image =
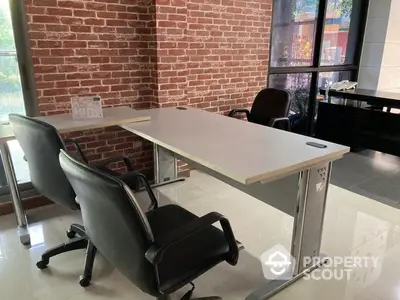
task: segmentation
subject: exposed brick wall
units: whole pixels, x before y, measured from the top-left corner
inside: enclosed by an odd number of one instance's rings
[[[51,114],[69,111],[71,95],[99,94],[106,106],[126,105],[136,108],[161,107],[175,105],[188,105],[226,114],[231,108],[248,107],[252,102],[256,93],[266,85],[268,68],[272,0],[26,0],[29,34],[32,51],[40,114]],[[152,169],[151,145],[121,129],[114,127],[90,131],[69,134],[82,143],[85,151],[91,159],[96,160],[118,153],[135,158],[135,163],[139,169]]]
[[[189,104],[196,107],[218,112],[225,113],[234,108],[247,107],[253,102],[255,94],[262,88],[266,87],[268,67],[270,32],[272,8],[272,0],[187,0],[188,15],[187,24],[188,48],[187,52],[188,60],[188,88],[187,92]]]
[[[70,108],[70,100],[72,95],[100,95],[105,106],[127,105],[136,108],[148,108],[155,99],[155,31],[154,5],[145,5],[147,1],[115,0],[103,0],[99,1],[85,0],[26,0],[26,7],[30,42],[32,53],[39,109],[41,114],[50,114],[67,112]],[[117,127],[81,132],[75,132],[68,135],[79,141],[90,159],[96,160],[117,154],[127,155],[135,158],[135,164],[139,170],[150,169],[152,165],[152,153],[148,143],[142,145],[141,140],[130,133]]]

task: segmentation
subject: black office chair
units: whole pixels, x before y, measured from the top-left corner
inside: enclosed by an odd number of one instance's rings
[[[59,154],[60,150],[65,150],[65,145],[57,130],[52,126],[44,122],[28,117],[16,114],[10,114],[9,119],[16,138],[21,146],[28,164],[32,183],[37,191],[54,202],[72,210],[77,210],[80,208],[75,199],[76,196],[70,184],[60,166],[59,159]],[[84,226],[77,224],[72,224],[67,232],[67,236],[72,240],[68,242],[48,250],[43,253],[41,260],[36,264],[39,269],[46,268],[49,263],[50,258],[56,255],[73,250],[86,248],[88,244]],[[94,258],[93,252],[88,252],[86,258],[86,264],[84,273],[80,279],[80,283],[83,287],[89,285]],[[100,162],[94,165],[102,170],[117,176],[120,174],[113,172],[107,168],[108,164],[114,162],[123,160],[127,165],[127,169],[132,171],[133,167],[131,163],[127,158],[119,157],[114,157]],[[137,189],[137,180],[136,173],[130,172],[123,175],[131,188]],[[78,144],[71,140],[66,141],[75,144],[79,156],[84,163],[88,162]]]
[[[291,96],[288,91],[274,88],[265,88],[258,93],[253,103],[251,110],[243,109],[235,109],[230,111],[228,116],[233,117],[240,113],[245,113],[248,121],[262,125],[281,129],[289,131],[290,129],[290,122],[288,118],[288,114],[291,102]]]
[[[226,218],[216,212],[210,213],[200,218],[181,207],[176,205],[169,205],[158,208],[157,201],[150,188],[146,189],[152,201],[153,209],[143,214],[130,189],[120,180],[83,164],[61,151],[60,156],[60,164],[77,195],[77,200],[80,204],[87,235],[93,248],[98,249],[107,260],[144,292],[162,300],[170,299],[168,295],[191,283],[193,288],[181,299],[190,300],[194,289],[192,281],[219,263],[225,261],[232,265],[236,265],[238,258],[238,246],[229,222]],[[223,231],[213,226],[213,224],[220,221]],[[222,299],[218,297],[199,298],[202,299]],[[145,176],[141,177],[145,181]]]

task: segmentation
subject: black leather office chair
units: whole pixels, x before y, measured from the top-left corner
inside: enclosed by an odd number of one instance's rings
[[[80,208],[75,199],[76,195],[60,166],[59,159],[59,153],[61,149],[65,151],[65,145],[57,130],[52,126],[44,122],[28,117],[16,114],[10,114],[9,119],[15,135],[25,155],[29,168],[31,180],[33,185],[37,191],[54,202],[72,210],[76,210]],[[46,268],[49,263],[50,258],[56,255],[73,250],[86,248],[88,244],[84,226],[77,224],[72,224],[67,232],[67,236],[72,240],[61,245],[48,250],[43,253],[41,261],[36,264],[39,269]],[[86,264],[84,273],[80,279],[80,283],[83,287],[89,285],[94,258],[93,252],[88,252],[86,258]],[[107,164],[117,161],[123,160],[127,165],[128,170],[132,171],[133,167],[131,163],[127,158],[119,157],[115,157],[97,163],[95,166],[114,175],[118,176],[119,174],[113,172],[107,168]],[[137,179],[136,174],[130,172],[123,175],[131,188],[136,189],[137,185]],[[66,141],[74,143],[81,160],[85,163],[88,163],[78,144],[71,140]],[[74,238],[77,233],[78,237]]]
[[[291,102],[291,96],[288,91],[274,88],[265,88],[258,93],[253,103],[251,110],[243,109],[237,109],[231,110],[228,116],[233,117],[238,114],[245,113],[248,121],[262,125],[290,131],[290,123],[288,118],[288,114]]]
[[[81,163],[61,150],[60,155],[60,164],[77,195],[77,200],[80,204],[87,235],[93,248],[97,248],[108,261],[145,293],[149,294],[159,299],[170,299],[168,295],[183,287],[219,263],[225,261],[232,265],[236,265],[238,258],[238,247],[229,222],[226,218],[218,213],[210,213],[200,218],[179,206],[173,205],[158,207],[157,202],[150,188],[147,189],[154,208],[146,213],[142,212],[131,191],[122,181]],[[192,288],[182,299],[189,300],[193,292],[194,284]],[[223,231],[213,226],[213,224],[220,221]],[[216,296],[202,299],[222,299]],[[145,181],[145,176],[141,177]]]

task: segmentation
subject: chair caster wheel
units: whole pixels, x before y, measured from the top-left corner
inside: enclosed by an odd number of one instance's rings
[[[76,232],[69,230],[67,230],[66,234],[68,238],[72,239],[73,238],[76,236]]]
[[[48,264],[49,264],[49,260],[42,260],[38,262],[37,263],[36,265],[38,269],[43,269],[47,268]]]
[[[79,284],[83,287],[88,287],[90,284],[91,278],[89,277],[84,277],[82,274],[79,279],[80,279],[79,282]]]

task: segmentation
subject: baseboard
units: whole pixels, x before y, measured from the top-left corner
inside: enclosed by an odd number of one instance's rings
[[[53,203],[52,201],[42,196],[35,196],[23,200],[22,203],[24,210],[27,210],[39,207],[48,205]],[[0,206],[0,216],[11,214],[15,213],[14,212],[13,206],[12,202],[7,202],[5,203],[1,203]]]

